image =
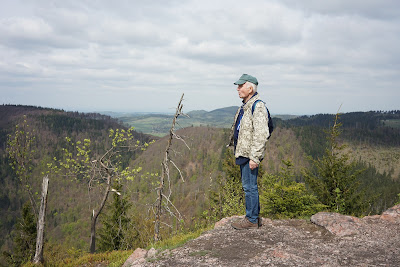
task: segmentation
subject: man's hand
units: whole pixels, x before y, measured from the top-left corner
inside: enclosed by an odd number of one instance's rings
[[[258,164],[252,160],[249,161],[249,166],[251,170],[253,170],[257,168],[258,166]]]

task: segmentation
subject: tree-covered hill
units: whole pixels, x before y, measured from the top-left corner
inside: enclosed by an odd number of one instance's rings
[[[35,142],[38,152],[35,156],[33,174],[36,179],[34,185],[35,191],[39,192],[42,174],[54,157],[62,158],[64,148],[68,146],[65,137],[69,137],[75,142],[86,139],[92,139],[91,150],[98,155],[104,152],[109,143],[109,129],[121,128],[126,130],[126,125],[108,116],[97,114],[88,114],[35,107],[2,105],[0,109],[0,181],[2,185],[0,192],[0,229],[2,250],[11,247],[11,239],[9,234],[21,213],[21,209],[27,198],[13,171],[9,165],[10,161],[5,152],[8,135],[13,133],[16,124],[26,121],[35,132]],[[231,151],[227,146],[230,125],[236,106],[211,112],[195,111],[190,116],[205,119],[199,126],[188,124],[185,117],[179,117],[176,134],[185,141],[174,139],[170,154],[170,179],[166,183],[171,190],[170,201],[184,217],[183,225],[178,220],[170,219],[171,228],[165,227],[166,232],[175,233],[182,229],[193,229],[205,223],[205,214],[210,211],[210,192],[218,189],[218,184],[226,178],[223,163]],[[371,200],[369,213],[379,213],[393,204],[400,189],[400,182],[394,181],[398,174],[400,163],[400,146],[397,138],[400,128],[396,127],[398,112],[373,112],[369,113],[342,114],[340,120],[343,124],[340,142],[348,145],[347,152],[351,154],[351,159],[357,161],[357,166],[365,170],[361,178],[362,184]],[[290,161],[294,168],[293,180],[304,181],[302,170],[311,166],[309,157],[318,158],[323,154],[326,147],[326,136],[325,132],[333,122],[333,115],[322,114],[297,118],[285,121],[274,117],[276,127],[267,145],[266,158],[262,161],[263,171],[269,174],[277,174],[285,165],[283,161]],[[134,133],[135,139],[145,142],[156,139],[146,150],[125,155],[123,159],[124,166],[141,167],[140,171],[130,179],[125,181],[119,191],[132,206],[130,215],[133,221],[130,226],[133,239],[150,240],[154,217],[153,213],[162,162],[169,136],[158,138],[140,133]],[[61,243],[68,248],[73,247],[86,250],[88,246],[90,217],[93,207],[88,204],[88,184],[78,180],[72,181],[63,176],[53,175],[50,179],[46,232],[46,238],[50,244]],[[160,122],[154,121],[148,126],[170,128],[172,117],[165,115]],[[226,127],[213,127],[226,119]],[[180,169],[184,179],[184,183],[175,167]],[[105,208],[106,212],[112,207],[108,204]],[[148,122],[149,117],[142,117]]]
[[[353,142],[363,142],[369,144],[375,145],[400,146],[400,112],[398,109],[393,111],[381,111],[355,112],[345,113],[340,115],[340,122],[342,123],[343,133],[343,138]],[[318,114],[311,116],[302,116],[285,121],[288,125],[298,127],[307,127],[311,129],[314,127],[328,128],[333,124],[335,114]]]
[[[77,136],[83,133],[88,138],[102,135],[100,133],[112,128],[127,128],[118,120],[109,116],[96,113],[90,113],[68,112],[61,110],[46,108],[32,106],[14,105],[0,105],[0,150],[5,150],[7,135],[14,131],[15,125],[23,120],[23,116],[26,116],[26,119],[32,122],[34,128],[37,132],[48,131],[53,134],[66,136],[68,134]],[[139,133],[135,133],[135,137],[141,140],[150,140],[151,138],[147,135]]]
[[[186,182],[182,181],[174,165],[170,164],[171,178],[170,184],[173,192],[171,198],[174,204],[185,216],[185,222],[187,226],[197,223],[191,218],[201,218],[202,212],[208,210],[209,200],[209,191],[215,189],[218,181],[224,175],[222,164],[226,156],[226,152],[232,153],[231,148],[227,148],[229,129],[201,126],[203,127],[188,127],[177,131],[177,133],[185,142],[173,139],[171,158],[175,165],[180,169]],[[158,140],[145,151],[134,161],[133,165],[142,167],[141,176],[137,177],[136,180],[129,185],[134,201],[139,201],[143,205],[150,202],[155,199],[155,190],[157,182],[156,178],[148,179],[151,173],[161,173],[161,164],[168,137],[164,137]],[[277,127],[273,134],[275,138],[271,138],[267,145],[267,150],[266,157],[263,162],[263,167],[265,171],[272,173],[278,172],[283,165],[282,160],[291,160],[298,170],[303,166],[307,166],[307,162],[306,155],[302,149],[292,129]]]
[[[354,128],[373,129],[377,128],[381,126],[390,126],[389,121],[396,121],[400,120],[400,110],[394,110],[392,111],[378,111],[360,112],[356,112],[344,113],[340,115],[340,120],[344,128]],[[300,116],[296,118],[290,120],[290,124],[295,126],[316,125],[324,127],[329,127],[333,122],[335,114],[317,114],[310,116]]]
[[[340,114],[339,121],[342,125],[340,138],[341,142],[348,145],[347,151],[351,151],[356,159],[374,167],[381,175],[387,175],[393,179],[400,179],[400,111],[397,110],[393,111],[382,111],[356,112]],[[296,132],[296,136],[299,140],[304,151],[309,155],[315,158],[319,157],[324,153],[325,141],[325,132],[333,123],[335,115],[331,114],[319,114],[311,116],[303,116],[281,122],[283,125],[292,129]]]
[[[216,182],[223,173],[222,162],[224,158],[229,130],[210,127],[188,127],[177,132],[185,139],[190,149],[182,142],[176,139],[174,148],[173,161],[181,170],[186,181],[182,182],[177,171],[172,167],[171,183],[174,193],[172,197],[176,206],[180,208],[187,217],[189,224],[191,218],[199,217],[201,212],[208,206],[207,193],[216,186]],[[314,131],[309,131],[308,126],[284,126],[279,122],[267,146],[266,158],[262,162],[264,170],[268,173],[277,173],[284,167],[283,160],[290,160],[295,169],[295,178],[298,182],[303,180],[301,169],[310,167],[309,156],[316,158],[323,154],[326,146],[326,135],[323,127],[313,127]],[[352,159],[358,162],[358,167],[365,170],[361,177],[363,187],[367,188],[368,194],[376,196],[380,199],[378,204],[371,204],[374,208],[373,213],[378,213],[387,208],[392,204],[400,190],[400,183],[393,181],[397,174],[397,166],[400,154],[400,147],[393,147],[392,153],[396,155],[385,164],[396,171],[381,171],[376,163],[369,160],[372,156],[366,157],[356,151],[361,147],[350,142],[341,140],[349,145],[348,150]],[[161,170],[162,152],[167,143],[167,136],[159,140],[136,159],[135,164],[143,167],[143,173],[159,173]],[[138,177],[137,183],[133,185],[133,191],[139,192],[144,190],[151,192],[154,188],[148,179]],[[384,153],[384,148],[371,147],[364,149],[375,155],[375,159]]]
[[[20,214],[22,206],[28,199],[23,186],[10,166],[11,162],[6,152],[8,136],[14,134],[16,125],[25,122],[34,137],[34,145],[32,149],[34,153],[32,175],[32,186],[33,192],[40,192],[42,175],[47,169],[47,164],[53,162],[53,157],[62,158],[63,148],[67,147],[66,137],[70,137],[74,142],[81,140],[88,139],[92,141],[91,151],[98,154],[103,153],[108,142],[109,129],[127,129],[119,121],[108,116],[92,113],[67,112],[60,110],[30,106],[12,105],[0,105],[0,112],[0,213],[0,247],[5,248],[10,247],[10,233]],[[87,204],[87,184],[78,181],[74,182],[67,178],[59,175],[50,175],[48,207],[47,236],[48,240],[61,240],[76,247],[87,243],[90,218],[90,210]],[[148,142],[156,137],[134,132],[135,139],[144,142]],[[130,154],[134,158],[141,151]],[[37,193],[35,197],[39,198],[41,194]]]

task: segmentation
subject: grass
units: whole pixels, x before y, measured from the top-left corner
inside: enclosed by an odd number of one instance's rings
[[[209,228],[199,229],[193,232],[183,233],[178,234],[171,237],[167,239],[152,244],[147,247],[148,250],[152,247],[158,250],[173,249],[181,246],[185,244],[185,243],[198,237],[204,232],[211,229],[211,227],[207,227]]]
[[[50,266],[63,266],[67,267],[84,266],[90,267],[91,266],[97,266],[100,264],[112,267],[122,266],[126,260],[133,252],[133,250],[123,250],[119,251],[115,251],[99,253],[92,254],[86,253],[75,259],[73,256],[65,258],[61,260],[45,258],[45,265],[35,265],[32,263],[27,263],[22,266],[27,267]]]
[[[92,254],[75,249],[68,249],[64,248],[60,245],[48,245],[44,256],[46,261],[44,265],[35,265],[32,263],[27,263],[23,265],[24,267],[57,266],[73,267],[76,266],[97,266],[100,264],[103,266],[115,267],[122,266],[127,259],[133,252],[135,250],[121,250],[108,252],[104,252]],[[190,240],[197,238],[205,231],[206,231],[212,228],[210,227],[203,229],[199,229],[193,232],[180,233],[164,240],[149,245],[146,249],[149,249],[153,247],[158,250],[174,249],[183,245]]]
[[[66,266],[95,266],[100,263],[104,263],[108,266],[122,266],[123,264],[126,260],[133,252],[133,250],[128,250],[124,251],[116,251],[100,253],[92,254],[87,254],[73,261],[69,264],[63,265]]]

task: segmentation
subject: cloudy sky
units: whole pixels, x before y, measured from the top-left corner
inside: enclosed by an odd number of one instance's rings
[[[80,0],[76,1],[38,0],[0,0],[0,104],[23,104],[77,111],[112,111],[173,112],[181,95],[185,94],[184,111],[203,109],[207,110],[240,105],[234,82],[245,72],[259,79],[259,92],[273,114],[302,114],[335,113],[342,104],[341,112],[400,109],[400,0],[281,0],[239,1],[217,0],[170,1],[166,0],[139,1],[135,0]]]

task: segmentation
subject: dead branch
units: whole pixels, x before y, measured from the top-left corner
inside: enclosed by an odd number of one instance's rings
[[[156,201],[155,214],[155,225],[154,240],[159,242],[160,238],[160,232],[161,216],[163,204],[165,198],[165,202],[164,209],[170,214],[176,217],[175,213],[170,210],[169,206],[175,207],[174,208],[179,217],[179,219],[182,218],[180,213],[170,200],[171,192],[172,194],[171,187],[169,171],[169,163],[172,163],[179,173],[184,182],[183,176],[181,172],[174,162],[170,160],[169,155],[173,139],[182,140],[186,146],[190,149],[186,142],[179,136],[175,132],[175,126],[177,122],[177,118],[181,115],[185,115],[182,111],[183,106],[182,103],[184,95],[183,93],[178,105],[172,123],[169,133],[169,137],[167,145],[165,151],[164,158],[162,164],[162,170],[158,190],[158,197]],[[169,193],[167,197],[164,193],[165,181],[167,179],[168,183]]]
[[[173,137],[178,140],[182,141],[189,150],[190,150],[190,147],[189,147],[184,139],[175,133],[173,133]]]
[[[179,211],[176,207],[170,200],[170,198],[165,196],[166,195],[163,195],[166,200],[167,204],[166,202],[166,210],[174,217],[175,217],[180,220],[181,218],[182,220],[182,217]],[[169,205],[171,205],[175,210],[178,215],[179,216],[174,215],[176,214],[174,213],[170,210]]]
[[[181,171],[177,166],[172,160],[168,161],[173,164],[176,169],[179,173],[180,176],[182,180],[182,182],[185,182],[184,178]]]

